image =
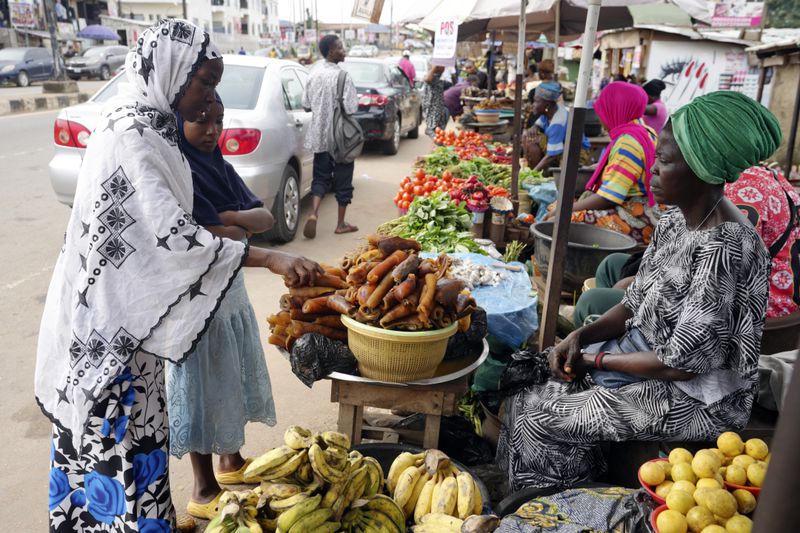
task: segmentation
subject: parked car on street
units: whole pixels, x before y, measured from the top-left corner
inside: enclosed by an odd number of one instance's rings
[[[409,138],[418,138],[418,128],[422,121],[421,99],[417,90],[412,87],[408,79],[401,70],[382,59],[375,58],[365,59],[348,57],[341,65],[353,78],[359,96],[359,106],[355,116],[363,130],[367,141],[377,141],[382,143],[384,154],[393,155],[398,153],[401,135],[407,133]]]
[[[117,45],[111,46],[97,46],[88,48],[84,50],[79,54],[66,60],[65,65],[67,74],[71,79],[76,80],[83,78],[97,77],[102,80],[108,80],[111,76],[120,66],[124,65],[125,60],[129,51],[128,47]]]
[[[424,82],[423,80],[430,67],[430,56],[424,55],[411,55],[409,58],[413,65],[416,73],[415,88],[420,91],[424,88]],[[402,56],[392,56],[385,59],[386,62],[394,66],[398,65],[400,60],[402,59]]]
[[[13,82],[22,87],[26,87],[33,81],[49,80],[53,75],[54,69],[52,50],[44,48],[23,47],[21,48],[6,48],[0,50],[0,83]]]
[[[378,57],[379,51],[377,47],[373,45],[355,45],[348,50],[348,56],[353,57]]]
[[[248,186],[270,209],[277,222],[267,237],[286,243],[293,239],[298,227],[301,199],[311,191],[313,155],[304,149],[304,137],[311,120],[311,113],[302,109],[302,94],[308,78],[307,70],[295,62],[254,56],[224,55],[225,71],[217,90],[225,104],[224,130],[219,142],[224,156],[232,164]],[[92,131],[100,124],[100,115],[103,105],[118,93],[120,86],[127,81],[124,72],[112,80],[85,103],[63,109],[57,117],[54,128],[55,155],[49,165],[51,183],[59,202],[72,205],[81,161]]]

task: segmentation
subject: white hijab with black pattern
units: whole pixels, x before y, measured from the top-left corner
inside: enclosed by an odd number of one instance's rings
[[[127,86],[106,106],[101,121],[92,134],[79,175],[73,210],[47,296],[39,337],[35,383],[36,398],[46,415],[55,423],[73,433],[73,441],[78,445],[93,406],[138,351],[176,362],[188,355],[206,328],[246,254],[243,243],[214,237],[192,220],[192,183],[190,169],[178,146],[174,109],[203,60],[221,57],[206,33],[187,21],[169,19],[145,31],[126,61]]]

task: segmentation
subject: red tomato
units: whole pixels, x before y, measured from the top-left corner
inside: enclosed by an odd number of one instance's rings
[[[418,196],[422,195],[425,191],[425,188],[421,185],[416,185],[413,190],[414,194],[414,195]]]
[[[420,179],[422,179],[424,178],[426,174],[424,169],[422,168],[418,168],[420,169],[417,169],[415,176]]]
[[[413,186],[412,183],[409,182],[404,184],[402,190],[405,192],[409,192],[413,190]]]
[[[425,183],[424,188],[425,192],[429,192],[435,189],[437,187],[436,186],[435,182],[431,181],[429,181]]]
[[[402,198],[404,201],[408,201],[412,200],[414,196],[413,193],[409,192],[404,192],[402,196]]]
[[[402,209],[408,209],[410,203],[408,200],[404,200],[400,202],[399,207]]]

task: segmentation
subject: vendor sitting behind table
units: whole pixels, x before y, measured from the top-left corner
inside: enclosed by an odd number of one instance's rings
[[[464,88],[471,87],[478,87],[479,81],[478,77],[475,75],[469,75],[464,81],[460,81],[448,89],[444,91],[444,104],[448,111],[450,116],[455,120],[463,114],[463,107],[461,103],[461,95]]]
[[[547,355],[552,378],[543,384],[530,386],[505,400],[505,421],[498,448],[498,461],[507,474],[512,493],[525,487],[572,486],[600,475],[606,466],[598,443],[629,440],[708,441],[725,431],[742,429],[747,423],[758,387],[757,363],[768,298],[769,254],[754,228],[724,193],[724,182],[736,181],[741,171],[770,155],[781,142],[780,124],[766,108],[740,93],[722,91],[699,97],[676,112],[660,137],[653,172],[653,193],[657,201],[673,206],[661,219],[634,282],[627,290],[623,301],[594,322],[571,333]],[[720,163],[709,166],[708,158]]]
[[[800,196],[779,170],[772,170],[763,166],[753,166],[744,171],[736,182],[725,184],[725,196],[737,206],[753,225],[770,252],[771,262],[770,287],[766,318],[778,318],[800,311],[800,269],[791,265],[800,263],[800,221],[795,213],[800,207]],[[576,326],[580,326],[604,313],[622,300],[625,290],[633,281],[641,259],[641,254],[614,253],[605,258],[597,269],[596,278],[596,287],[582,294],[576,304],[573,320]]]
[[[640,244],[648,244],[662,211],[661,207],[656,204],[650,190],[650,175],[655,156],[656,133],[643,123],[642,119],[648,100],[647,94],[641,87],[625,82],[613,82],[603,89],[594,104],[595,111],[608,132],[612,142],[604,151],[584,194],[573,206],[572,221],[594,225],[631,236]],[[554,210],[544,220],[554,218]]]
[[[541,84],[528,96],[532,102],[532,110],[529,120],[529,128],[524,135],[523,142],[525,157],[529,166],[537,170],[543,170],[553,166],[559,166],[564,151],[569,113],[565,106],[559,103],[562,92],[562,86],[553,80]],[[582,140],[581,161],[584,165],[589,162],[589,141],[584,135]]]

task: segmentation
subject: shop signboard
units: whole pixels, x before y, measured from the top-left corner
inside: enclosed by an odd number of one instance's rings
[[[713,1],[709,2],[710,18],[712,27],[733,27],[740,28],[757,27],[761,26],[765,3],[761,1],[733,0],[724,0],[722,1]]]
[[[455,64],[456,49],[457,45],[459,21],[453,18],[442,19],[436,28],[434,46],[432,57],[432,64],[436,65],[451,66]]]
[[[379,23],[384,3],[384,0],[354,0],[352,15],[351,17],[365,19],[373,23]]]
[[[11,25],[16,28],[28,28],[32,29],[37,27],[37,19],[33,3],[23,2],[9,2],[9,12]]]

